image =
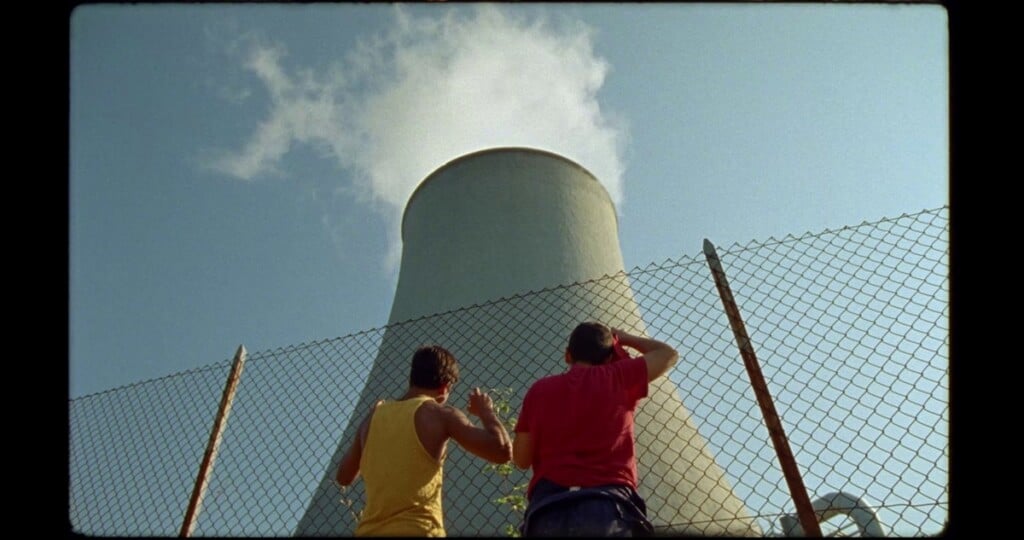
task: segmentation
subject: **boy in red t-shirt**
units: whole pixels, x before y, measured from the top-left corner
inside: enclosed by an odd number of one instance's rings
[[[526,393],[515,430],[513,461],[520,469],[534,468],[527,494],[529,504],[520,530],[526,536],[629,536],[652,532],[644,502],[638,494],[633,414],[639,400],[647,396],[649,382],[665,374],[678,360],[678,352],[663,342],[630,334],[593,321],[577,325],[570,336],[564,359],[570,367],[566,373],[545,377],[535,382]],[[643,355],[632,359],[622,346],[638,350]]]

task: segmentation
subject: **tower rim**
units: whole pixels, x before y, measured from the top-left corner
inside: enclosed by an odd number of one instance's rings
[[[578,169],[600,186],[608,201],[612,208],[617,230],[618,228],[618,218],[617,209],[607,190],[594,174],[581,164],[569,158],[555,152],[534,147],[520,146],[499,146],[478,150],[461,155],[446,162],[427,175],[417,186],[410,196],[403,210],[400,228],[402,241],[404,242],[406,217],[409,210],[417,196],[426,185],[443,171],[461,162],[484,154],[499,153],[522,153],[542,155],[558,159]]]

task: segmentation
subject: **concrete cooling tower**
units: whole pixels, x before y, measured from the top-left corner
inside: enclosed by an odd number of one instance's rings
[[[338,462],[353,439],[359,421],[377,399],[395,399],[407,390],[410,355],[420,344],[438,343],[452,351],[460,362],[461,377],[448,402],[464,409],[472,386],[513,389],[512,406],[518,407],[530,383],[543,376],[566,371],[563,355],[570,331],[581,321],[595,320],[644,334],[645,326],[623,268],[614,206],[605,188],[583,166],[558,155],[529,148],[497,148],[465,155],[442,166],[423,181],[408,201],[402,224],[403,250],[398,282],[389,321],[365,387],[349,423],[295,532],[300,536],[351,535],[355,527],[352,514],[339,503],[340,494],[333,481]],[[647,502],[649,518],[661,532],[703,535],[761,536],[760,530],[732,489],[691,420],[674,385],[666,376],[653,383],[635,416],[640,492]],[[450,536],[502,535],[506,524],[519,525],[520,516],[492,502],[509,488],[497,475],[484,471],[486,463],[450,442],[444,467],[443,500],[446,530]],[[677,369],[686,369],[687,344],[673,343],[681,352]],[[358,479],[352,488],[362,500],[362,482]]]

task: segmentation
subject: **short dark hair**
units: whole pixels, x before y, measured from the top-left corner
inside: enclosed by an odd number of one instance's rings
[[[585,322],[580,324],[574,329],[569,338],[568,351],[574,361],[580,361],[595,365],[604,364],[613,350],[613,336],[610,328],[603,324],[596,322]]]
[[[444,385],[451,385],[459,380],[459,369],[458,364],[453,354],[439,345],[429,345],[418,348],[413,355],[411,364],[410,385],[426,389],[436,389]]]

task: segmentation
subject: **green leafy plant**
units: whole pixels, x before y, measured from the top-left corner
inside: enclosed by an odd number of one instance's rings
[[[515,482],[512,477],[518,473],[512,463],[488,464],[484,466],[484,471],[495,474],[501,478],[501,490],[504,495],[491,500],[499,506],[509,508],[515,515],[521,517],[525,512],[527,501],[526,495],[527,481]],[[512,402],[514,395],[514,388],[491,388],[487,390],[492,399],[495,414],[510,434],[514,433],[517,417],[513,415]],[[506,536],[519,538],[520,534],[517,526],[513,524],[506,524],[504,529]]]

